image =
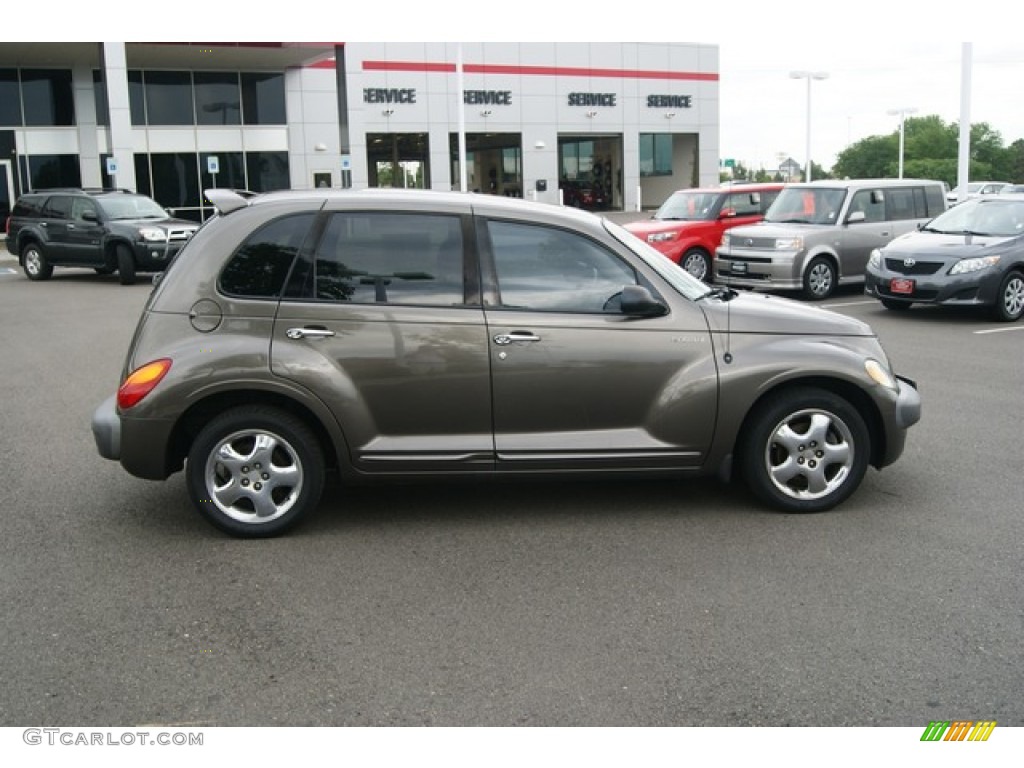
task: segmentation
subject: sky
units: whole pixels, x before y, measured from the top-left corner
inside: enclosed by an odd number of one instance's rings
[[[243,14],[236,3],[219,5],[199,0],[176,0],[173,13],[160,13],[157,22],[138,15],[96,14],[83,17],[68,0],[51,0],[69,12],[54,14],[43,27],[28,3],[6,10],[0,37],[12,30],[45,32],[45,40],[73,40],[418,41],[457,41],[674,42],[716,44],[719,48],[719,157],[733,159],[754,170],[778,168],[780,154],[805,164],[807,141],[807,81],[789,78],[790,71],[827,72],[829,78],[811,83],[811,157],[819,165],[829,169],[842,149],[865,137],[897,133],[900,119],[888,110],[915,109],[909,118],[937,115],[946,123],[961,122],[964,42],[970,42],[969,123],[986,122],[1002,136],[1005,146],[1024,137],[1024,47],[1019,29],[1020,3],[1009,0],[925,4],[906,0],[858,0],[848,3],[801,0],[725,0],[602,0],[515,0],[501,4],[477,0],[382,0],[378,2],[291,0],[284,6],[253,5]]]

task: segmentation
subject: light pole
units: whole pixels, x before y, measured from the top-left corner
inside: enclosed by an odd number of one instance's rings
[[[795,79],[805,79],[807,82],[807,94],[806,98],[807,104],[806,127],[806,156],[805,181],[812,181],[811,160],[811,80],[825,80],[829,76],[828,72],[800,70],[802,71],[791,71],[789,77]]]
[[[899,147],[898,176],[899,180],[903,178],[904,157],[904,126],[906,115],[916,113],[918,109],[911,107],[902,107],[904,108],[891,109],[887,111],[887,115],[900,116],[899,131]]]

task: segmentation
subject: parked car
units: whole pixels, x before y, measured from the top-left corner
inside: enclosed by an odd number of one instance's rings
[[[562,192],[562,204],[591,211],[604,210],[609,207],[609,201],[606,192],[601,184],[584,181],[574,181],[564,180],[559,185]]]
[[[971,182],[967,184],[965,200],[983,196],[998,194],[1011,184],[1007,182],[983,181],[981,182]],[[960,193],[961,187],[958,186],[947,193],[947,199],[952,204],[960,203]]]
[[[918,231],[907,234],[872,252],[868,266],[865,288],[866,293],[879,299],[885,307],[894,310],[907,310],[915,303],[987,307],[998,321],[1017,321],[1024,313],[1024,195],[999,194],[965,201],[939,216]]]
[[[197,223],[176,218],[149,197],[125,190],[67,188],[37,191],[25,194],[17,200],[6,225],[8,251],[17,257],[27,277],[33,281],[50,279],[54,267],[90,267],[100,274],[110,274],[117,270],[121,284],[134,284],[137,271],[162,271],[198,227]]]
[[[884,468],[902,453],[908,428],[920,419],[920,399],[913,382],[895,375],[873,331],[861,321],[775,297],[710,288],[616,224],[587,212],[515,199],[418,190],[320,190],[267,193],[248,200],[228,190],[205,193],[219,211],[187,244],[153,290],[138,323],[116,392],[94,412],[92,426],[99,453],[140,478],[164,479],[183,468],[193,504],[212,524],[234,535],[254,537],[281,533],[317,506],[326,471],[336,471],[343,483],[434,477],[670,476],[739,475],[764,503],[792,512],[816,512],[834,507],[855,492],[869,464]]]
[[[1000,190],[999,194],[1020,194],[1024,193],[1024,184],[1008,184]]]
[[[784,186],[780,183],[740,184],[720,188],[690,189],[676,191],[662,204],[649,220],[633,222],[626,225],[626,229],[639,237],[699,279],[710,282],[713,276],[712,259],[725,231],[734,227],[759,222]]]
[[[715,282],[766,290],[800,290],[805,299],[820,300],[828,298],[839,284],[862,283],[871,251],[886,244],[896,236],[912,230],[947,209],[941,181],[879,179],[875,180],[825,180],[789,185],[782,191],[759,224],[734,228],[725,232],[717,252]]]

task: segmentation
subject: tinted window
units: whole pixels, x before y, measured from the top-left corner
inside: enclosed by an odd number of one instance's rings
[[[542,226],[493,221],[488,224],[502,306],[507,308],[566,312],[599,313],[618,310],[613,301],[625,285],[634,285],[638,283],[635,271],[612,253],[593,241],[571,232]]]
[[[310,213],[285,217],[268,223],[250,235],[227,264],[220,277],[220,289],[227,294],[248,297],[272,298],[280,295],[290,268],[310,229],[315,214]]]
[[[71,198],[64,196],[54,196],[49,198],[44,206],[43,212],[43,216],[47,218],[62,219],[67,219],[71,218],[71,207],[72,203]]]
[[[760,197],[762,193],[754,193],[749,192],[734,192],[729,194],[726,199],[722,210],[732,209],[737,216],[747,216],[758,215],[762,210]]]
[[[146,120],[148,125],[194,125],[192,87],[189,72],[146,71],[144,76],[145,86]]]
[[[22,126],[21,100],[17,69],[0,69],[0,125],[7,126]]]
[[[241,123],[241,108],[239,82],[237,73],[194,72],[196,115],[198,125],[236,125]]]
[[[933,217],[945,211],[947,207],[945,196],[941,188],[937,185],[928,185],[925,190],[927,208],[925,216]]]
[[[316,253],[314,293],[316,299],[345,302],[446,306],[462,304],[464,300],[463,247],[460,218],[452,216],[405,213],[354,212],[333,214]]]
[[[69,126],[75,124],[75,119],[72,92],[71,70],[41,70],[23,69],[21,73],[25,126]]]
[[[915,191],[921,193],[920,188],[894,188],[886,191],[887,209],[888,215],[891,220],[902,220],[922,217],[917,215],[914,195]]]
[[[40,215],[42,206],[44,201],[43,198],[32,196],[23,198],[17,201],[12,212],[12,216],[36,217]]]
[[[287,123],[285,105],[284,77],[280,74],[264,73],[243,73],[241,76],[244,123],[250,125],[259,124],[263,125],[270,124],[283,125]]]

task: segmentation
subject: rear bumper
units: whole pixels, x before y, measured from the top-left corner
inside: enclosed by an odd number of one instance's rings
[[[121,425],[119,416],[116,409],[116,395],[112,395],[94,410],[92,418],[92,431],[98,452],[104,458],[116,461],[120,459],[121,436]]]

